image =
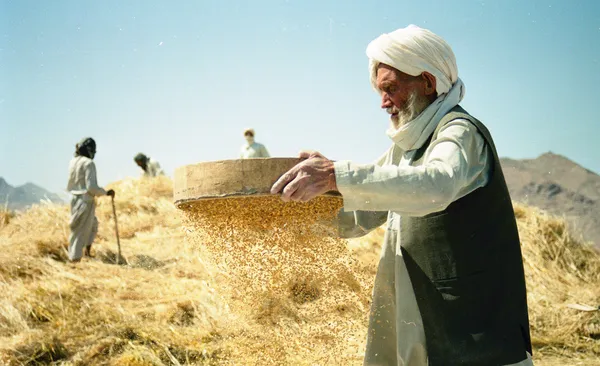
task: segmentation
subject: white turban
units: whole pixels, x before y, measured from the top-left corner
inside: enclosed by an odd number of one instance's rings
[[[426,71],[433,75],[436,80],[436,89],[438,96],[447,93],[458,79],[458,71],[455,56],[451,48],[442,38],[428,30],[410,24],[408,27],[399,29],[391,33],[383,34],[374,40],[368,45],[366,53],[369,58],[369,67],[372,86],[376,89],[376,75],[378,64],[383,63],[409,75],[416,76]]]

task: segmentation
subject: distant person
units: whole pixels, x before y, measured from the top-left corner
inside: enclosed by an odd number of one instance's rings
[[[94,197],[106,195],[114,197],[116,193],[112,189],[107,191],[97,185],[96,167],[93,160],[96,153],[96,142],[91,138],[85,138],[76,145],[74,157],[70,162],[69,169],[69,177],[67,189],[72,196],[71,203],[71,216],[69,224],[71,232],[69,238],[69,259],[73,262],[79,262],[85,249],[85,256],[91,256],[91,247],[97,233],[98,223],[95,213],[96,206]]]
[[[155,177],[160,175],[164,175],[164,173],[160,166],[160,164],[156,161],[142,153],[138,153],[134,158],[134,160],[139,167],[142,168],[144,177]]]
[[[381,98],[381,108],[391,116],[387,134],[392,141],[390,148],[375,164],[359,164],[346,160],[331,161],[315,151],[302,153],[304,159],[276,182],[270,192],[282,194],[282,199],[305,202],[328,191],[338,191],[342,195],[344,208],[339,215],[340,236],[357,238],[382,225],[386,228],[373,291],[364,365],[451,366],[533,365],[524,270],[519,235],[510,196],[491,134],[484,125],[460,106],[465,92],[451,47],[438,35],[416,26],[409,26],[375,38],[367,47],[371,83]],[[363,128],[372,128],[373,122],[366,122]]]
[[[262,158],[266,158],[270,157],[270,156],[265,146],[259,143],[255,142],[255,133],[253,129],[246,129],[244,132],[244,136],[247,142],[247,143],[242,146],[240,155],[241,159]]]

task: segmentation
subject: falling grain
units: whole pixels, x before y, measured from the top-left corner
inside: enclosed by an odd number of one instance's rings
[[[364,339],[364,328],[367,317],[368,299],[372,284],[372,275],[360,269],[358,263],[348,248],[346,241],[337,238],[336,217],[343,203],[340,197],[322,196],[307,203],[283,202],[277,195],[197,201],[183,207],[191,237],[201,251],[208,251],[214,260],[229,277],[227,292],[235,294],[232,309],[238,313],[245,313],[260,324],[271,324],[276,330],[271,336],[284,344],[289,337],[300,338],[296,345],[288,344],[281,350],[262,350],[256,351],[268,362],[281,362],[283,356],[286,364],[293,364],[294,355],[306,353],[310,349],[322,349],[323,355],[348,353],[346,339]],[[331,322],[329,329],[313,328],[307,325],[300,329],[300,335],[283,326],[290,323],[303,324],[316,319],[322,321],[339,316],[339,303],[347,304],[359,316],[354,323],[343,321]],[[331,338],[336,341],[324,342],[314,340]],[[318,307],[306,306],[312,303],[319,303]],[[343,364],[352,360],[344,356]]]

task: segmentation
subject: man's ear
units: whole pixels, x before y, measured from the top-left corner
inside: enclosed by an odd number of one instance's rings
[[[421,75],[423,78],[425,82],[424,87],[424,92],[426,96],[437,96],[436,85],[436,81],[435,76],[428,72],[423,72]]]

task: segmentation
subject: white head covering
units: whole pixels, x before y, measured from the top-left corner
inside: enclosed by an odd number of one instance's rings
[[[458,78],[458,71],[455,56],[451,48],[442,38],[430,31],[410,24],[408,27],[399,29],[390,33],[383,34],[374,40],[368,45],[366,53],[369,58],[369,66],[372,85],[376,88],[376,72],[380,62],[409,75],[416,76],[426,71],[433,75],[436,79],[436,91],[439,96],[449,91]]]
[[[381,35],[369,44],[366,51],[369,61],[370,76],[373,87],[377,90],[376,81],[376,74],[379,64],[383,63],[409,75],[416,76],[426,71],[433,75],[436,80],[437,99],[433,102],[415,119],[396,129],[392,127],[388,128],[387,134],[395,144],[405,151],[410,151],[421,147],[433,132],[441,118],[460,102],[464,98],[465,88],[458,74],[455,56],[449,45],[440,37],[430,31],[410,24],[408,27],[399,29],[391,33]]]

